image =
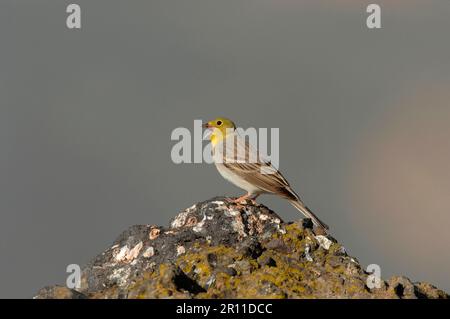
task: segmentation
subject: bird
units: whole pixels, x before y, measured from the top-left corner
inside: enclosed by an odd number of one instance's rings
[[[256,198],[262,194],[274,194],[286,199],[299,211],[308,218],[310,218],[315,226],[327,230],[330,228],[316,216],[304,203],[280,171],[273,166],[271,162],[265,159],[261,156],[259,151],[237,132],[235,122],[223,117],[219,117],[215,119],[207,122],[202,126],[207,129],[211,145],[213,162],[221,175],[227,180],[236,186],[246,191],[247,193],[231,201],[238,204],[244,201],[249,200],[254,203]]]

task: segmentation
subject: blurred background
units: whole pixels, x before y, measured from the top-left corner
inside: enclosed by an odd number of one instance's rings
[[[243,127],[280,127],[280,169],[307,203],[331,228],[331,232],[363,265],[380,264],[383,278],[402,273],[414,280],[427,281],[449,292],[450,244],[450,104],[450,2],[446,0],[376,0],[381,6],[382,29],[370,30],[366,27],[366,5],[376,1],[292,0],[228,0],[74,1],[82,7],[82,30],[69,30],[66,26],[68,0],[3,0],[0,4],[0,283],[0,297],[31,297],[41,286],[65,282],[67,264],[83,264],[108,247],[125,228],[134,224],[168,224],[169,219],[184,208],[217,195],[240,195],[242,191],[222,179],[211,164],[174,164],[170,158],[172,130],[178,126],[192,129],[194,119],[210,119],[220,115],[230,117]],[[288,221],[302,217],[287,202],[269,195],[259,199]]]

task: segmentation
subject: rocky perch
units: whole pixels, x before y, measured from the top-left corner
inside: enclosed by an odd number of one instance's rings
[[[368,282],[374,282],[355,258],[348,255],[344,247],[330,236],[313,230],[309,219],[286,223],[276,214],[265,206],[248,204],[243,206],[228,203],[222,198],[214,198],[208,201],[196,204],[178,214],[171,222],[169,227],[150,225],[140,225],[132,226],[118,237],[112,246],[92,260],[82,271],[81,288],[74,290],[61,286],[52,286],[41,289],[34,298],[449,298],[446,293],[427,283],[414,283],[405,277],[393,277],[387,281],[380,280],[379,288],[369,288]]]

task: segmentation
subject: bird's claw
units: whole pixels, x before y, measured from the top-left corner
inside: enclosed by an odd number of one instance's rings
[[[252,198],[248,196],[240,196],[242,197],[232,198],[226,198],[226,201],[231,204],[236,205],[239,209],[243,209],[244,207],[250,203],[255,206],[258,205],[256,201]]]

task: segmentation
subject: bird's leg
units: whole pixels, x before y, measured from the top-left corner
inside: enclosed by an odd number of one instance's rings
[[[246,200],[249,196],[249,194],[247,194],[237,198],[230,198],[228,197],[224,200],[228,203],[234,205],[238,207],[238,209],[243,209],[244,207],[245,206],[241,204],[241,200],[242,201]]]
[[[237,207],[239,210],[244,209],[245,205],[243,205],[240,203],[248,198],[248,194],[247,194],[237,198],[230,198],[229,202]]]
[[[244,195],[237,198],[227,198],[226,201],[237,206],[240,209],[244,208],[244,205],[240,204],[243,202],[249,201],[254,205],[258,205],[255,200],[260,194],[252,194],[248,193]]]
[[[234,202],[232,203],[238,204],[242,202],[243,201],[245,201],[251,197],[251,194],[246,194],[244,195],[239,197],[231,201]]]
[[[224,201],[228,203],[233,203],[235,202],[235,198],[233,197],[226,197],[225,196]]]

